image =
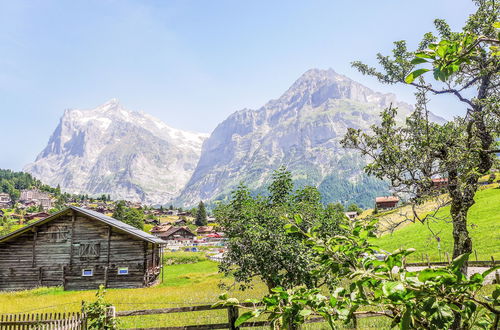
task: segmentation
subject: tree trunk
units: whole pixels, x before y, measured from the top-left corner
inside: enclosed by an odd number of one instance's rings
[[[462,190],[458,182],[458,174],[454,171],[449,171],[449,184],[448,188],[451,199],[451,207],[450,212],[452,219],[453,228],[452,233],[454,242],[453,257],[454,258],[466,253],[472,253],[472,242],[467,227],[467,214],[470,208],[474,203],[474,196],[477,189],[477,178],[476,176],[469,178],[465,189]],[[466,261],[461,268],[461,272],[466,275],[468,262]]]

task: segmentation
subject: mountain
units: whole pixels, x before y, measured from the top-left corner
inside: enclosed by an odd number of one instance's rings
[[[311,185],[318,187],[323,196],[325,202],[339,201],[346,202],[355,202],[364,207],[372,206],[375,195],[388,194],[388,186],[384,182],[365,175],[362,169],[365,162],[355,151],[343,149],[339,143],[349,127],[366,130],[373,124],[379,121],[379,114],[382,109],[391,105],[399,107],[399,116],[401,120],[407,116],[412,109],[411,105],[397,101],[395,95],[378,93],[332,70],[311,69],[305,73],[278,99],[270,101],[258,110],[245,109],[232,114],[216,128],[204,143],[199,162],[192,176],[177,201],[192,206],[200,200],[209,201],[226,198],[241,181],[255,191],[261,192],[268,183],[273,172],[281,165],[285,165],[292,173],[296,186]]]
[[[62,191],[79,194],[110,194],[113,199],[123,199],[153,203],[165,203],[177,196],[191,176],[199,159],[203,141],[207,138],[206,134],[189,132],[171,128],[161,121],[145,113],[126,111],[115,98],[95,109],[87,110],[71,109],[65,111],[57,127],[50,138],[48,144],[33,163],[27,165],[24,169],[45,183],[54,186],[60,184]]]

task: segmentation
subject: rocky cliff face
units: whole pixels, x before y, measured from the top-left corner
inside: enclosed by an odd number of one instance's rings
[[[46,148],[41,152],[33,163],[27,165],[24,170],[34,175],[45,183],[55,186],[60,184],[62,190],[71,193],[110,194],[113,199],[123,199],[153,203],[167,203],[179,193],[191,176],[200,156],[201,146],[207,135],[184,131],[171,128],[161,121],[147,114],[127,111],[114,99],[92,110],[66,110],[50,139]]]
[[[207,201],[226,197],[241,182],[258,191],[268,184],[272,173],[281,165],[285,165],[291,171],[297,185],[315,185],[322,192],[325,202],[335,201],[354,201],[364,206],[371,206],[374,196],[387,193],[387,187],[383,182],[366,176],[362,170],[364,162],[355,152],[342,149],[339,143],[349,127],[358,128],[365,130],[378,121],[378,115],[382,109],[392,104],[400,109],[400,115],[402,119],[412,110],[408,104],[398,102],[393,94],[384,94],[378,93],[332,70],[320,70],[314,69],[306,72],[278,99],[269,102],[258,110],[244,109],[233,114],[218,126],[204,143],[200,160],[191,178],[180,195],[178,202],[193,205],[200,200]]]

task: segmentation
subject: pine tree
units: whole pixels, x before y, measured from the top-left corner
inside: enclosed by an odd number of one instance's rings
[[[202,202],[204,201],[200,201],[196,215],[196,217],[195,224],[198,226],[205,226],[207,223],[207,217],[204,203]]]

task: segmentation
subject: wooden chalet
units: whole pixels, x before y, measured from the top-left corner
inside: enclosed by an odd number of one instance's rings
[[[46,218],[40,220],[0,238],[0,290],[21,290],[41,286],[63,286],[65,290],[78,290],[97,289],[101,284],[109,288],[134,288],[147,286],[156,282],[162,267],[161,261],[162,245],[164,241],[122,222],[97,212],[72,206],[64,210]]]
[[[196,231],[198,235],[206,235],[215,233],[217,231],[215,231],[213,226],[199,226]]]
[[[169,228],[165,231],[161,232],[158,236],[159,237],[165,241],[178,241],[193,240],[196,236],[189,228],[184,226],[182,227],[173,226],[169,226]]]
[[[358,216],[357,212],[353,211],[349,211],[351,212],[344,212],[345,216],[349,219],[352,220],[356,219],[357,215]]]
[[[45,212],[38,212],[36,213],[32,213],[28,214],[24,217],[25,219],[30,221],[33,220],[37,220],[45,218],[49,216],[50,216],[50,214]]]
[[[376,202],[376,207],[380,210],[382,210],[391,209],[396,207],[399,201],[399,198],[395,196],[388,196],[384,197],[376,197],[375,204]]]
[[[444,188],[448,186],[448,179],[446,178],[433,178],[432,181],[432,187],[435,189],[439,189]]]
[[[9,194],[5,193],[0,193],[0,208],[10,208],[12,205],[12,201]]]

